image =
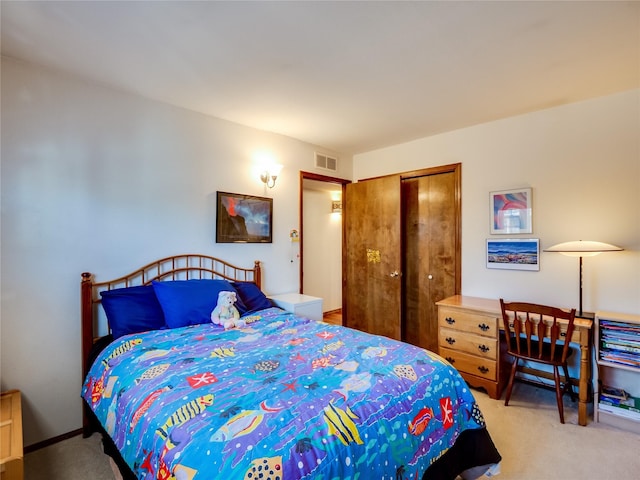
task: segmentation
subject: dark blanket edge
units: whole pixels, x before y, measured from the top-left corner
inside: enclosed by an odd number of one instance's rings
[[[495,446],[486,428],[469,429],[462,432],[452,447],[427,469],[421,480],[454,480],[457,476],[474,467],[483,466],[489,466],[500,462],[502,458]]]
[[[82,400],[87,406],[88,414],[90,421],[92,430],[99,433],[102,437],[103,448],[104,452],[107,456],[111,457],[118,468],[124,480],[137,480],[137,476],[133,472],[130,466],[125,461],[113,441],[104,428],[103,428],[94,412],[89,407],[84,397]]]

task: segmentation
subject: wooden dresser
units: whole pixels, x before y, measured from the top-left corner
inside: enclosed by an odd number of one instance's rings
[[[12,390],[7,392],[2,393],[0,399],[0,480],[21,480],[24,478],[23,467],[23,449],[22,426],[21,393],[17,390]]]
[[[458,370],[469,385],[485,389],[491,398],[500,399],[506,380],[507,370],[501,362],[504,355],[500,355],[500,317],[495,308],[496,301],[487,299],[456,295],[437,302],[438,308],[438,337],[439,355],[445,358]]]

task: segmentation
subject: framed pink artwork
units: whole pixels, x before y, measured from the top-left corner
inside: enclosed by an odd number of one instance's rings
[[[532,188],[521,188],[517,189],[490,192],[490,206],[491,234],[519,234],[532,233]]]

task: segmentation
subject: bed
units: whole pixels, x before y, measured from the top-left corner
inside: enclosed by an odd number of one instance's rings
[[[487,431],[484,419],[466,383],[450,364],[432,352],[394,340],[300,317],[275,307],[262,292],[260,262],[246,269],[206,255],[178,255],[159,260],[117,279],[97,283],[91,273],[82,273],[81,287],[84,435],[98,429],[104,436],[105,450],[112,455],[125,478],[154,479],[342,479],[435,479],[474,478],[495,473],[501,459]],[[225,330],[207,320],[221,290],[237,292],[237,307],[245,326]]]

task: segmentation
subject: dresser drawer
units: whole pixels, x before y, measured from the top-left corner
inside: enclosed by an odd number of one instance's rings
[[[479,335],[497,338],[498,324],[498,318],[485,315],[481,315],[463,311],[440,307],[438,316],[440,327],[458,330],[473,333]]]
[[[453,349],[492,360],[498,359],[498,343],[497,339],[463,332],[446,328],[439,328],[439,346],[441,347]]]
[[[490,380],[496,380],[496,369],[497,361],[488,359],[450,349],[441,347],[438,354],[451,363],[458,371],[470,374]]]
[[[18,390],[11,390],[0,395],[0,480],[24,480],[23,452],[21,394]]]

